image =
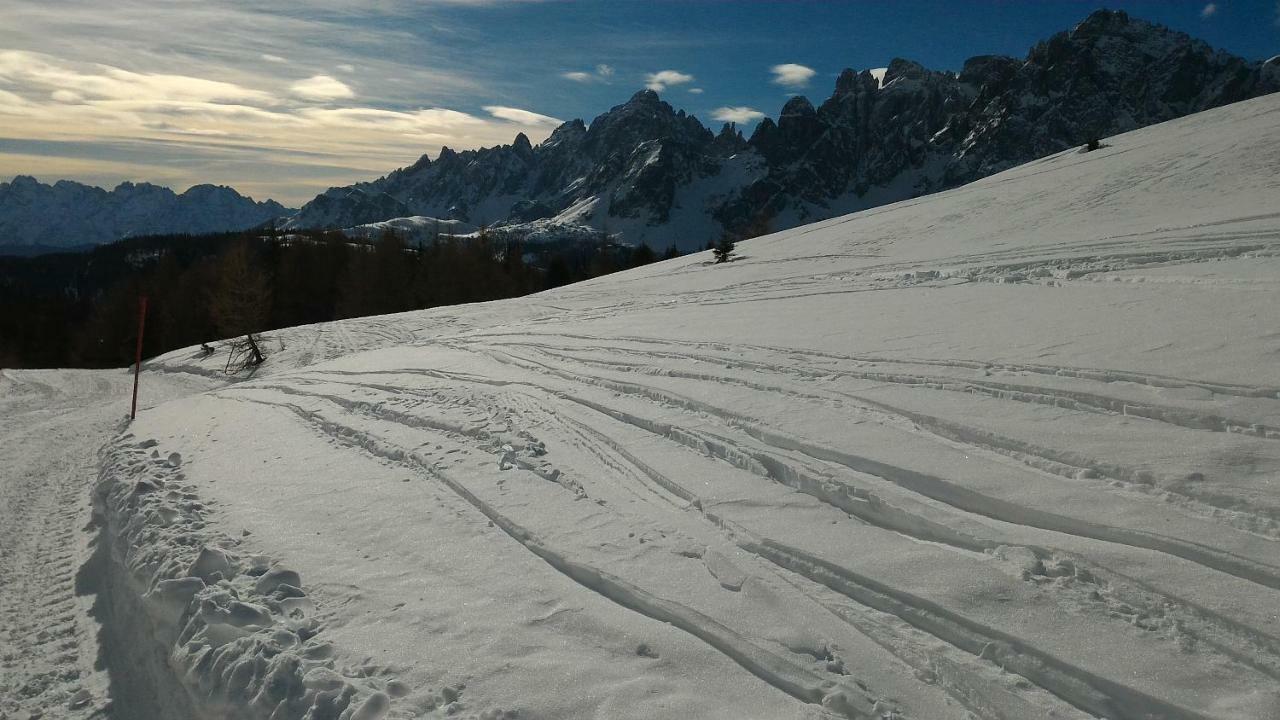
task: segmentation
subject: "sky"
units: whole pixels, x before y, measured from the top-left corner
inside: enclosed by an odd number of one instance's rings
[[[110,188],[123,180],[153,182],[181,190],[198,183],[227,184],[246,194],[296,207],[326,188],[375,178],[446,146],[457,150],[509,143],[521,131],[537,144],[565,119],[591,119],[646,86],[714,128],[733,120],[748,132],[761,117],[774,116],[790,96],[801,93],[818,103],[829,96],[841,69],[882,69],[894,56],[915,60],[930,68],[958,70],[967,57],[980,54],[1024,55],[1035,42],[1074,25],[1098,7],[1109,7],[1189,33],[1229,52],[1259,61],[1280,53],[1280,1],[1159,2],[1054,2],[1047,0],[908,0],[783,2],[704,0],[0,0],[0,180],[23,174],[48,182],[66,178]]]

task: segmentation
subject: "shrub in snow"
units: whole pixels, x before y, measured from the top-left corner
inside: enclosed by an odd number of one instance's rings
[[[735,243],[729,236],[724,236],[714,247],[713,252],[716,263],[722,263],[727,262],[735,251]]]

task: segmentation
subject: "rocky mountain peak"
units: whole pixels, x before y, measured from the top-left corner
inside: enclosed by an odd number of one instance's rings
[[[638,91],[628,100],[627,105],[656,105],[661,102],[659,95],[656,91],[647,88]]]
[[[1109,34],[1120,34],[1130,26],[1130,17],[1126,12],[1103,9],[1099,9],[1090,14],[1069,33],[1074,37],[1079,38],[1093,37]]]
[[[901,78],[909,80],[922,80],[929,72],[924,66],[917,62],[900,58],[893,58],[887,68],[883,80],[883,85],[886,86]]]
[[[960,82],[980,88],[990,83],[1005,83],[1017,73],[1022,61],[1012,57],[995,55],[983,55],[972,57],[966,60],[960,73],[959,78]]]
[[[457,155],[445,148],[436,162],[411,173],[400,171],[356,189],[350,200],[316,198],[291,223],[297,227],[344,226],[387,212],[434,217],[457,217],[509,227],[531,222],[543,233],[559,228],[607,227],[628,241],[664,245],[679,237],[690,247],[768,215],[777,229],[953,186],[1105,136],[1280,89],[1280,59],[1261,64],[1231,56],[1180,33],[1115,12],[1098,11],[1075,27],[1033,46],[1025,58],[985,55],[969,58],[960,73],[930,70],[910,59],[894,58],[880,83],[867,71],[844,70],[836,79],[834,93],[817,108],[806,97],[789,98],[776,118],[763,118],[746,141],[736,126],[726,125],[714,133],[646,88],[586,124],[579,120],[564,123],[530,152],[521,137],[511,146],[465,153],[466,163],[439,162]]]
[[[804,95],[796,95],[788,100],[781,109],[779,120],[779,124],[800,119],[816,116],[816,110],[810,101]]]
[[[846,67],[837,78],[833,97],[855,94],[860,93],[864,94],[876,91],[880,85],[878,80],[867,69],[860,72]]]

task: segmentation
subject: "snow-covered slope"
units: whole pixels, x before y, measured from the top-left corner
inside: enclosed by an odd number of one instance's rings
[[[477,231],[476,227],[457,220],[445,220],[423,216],[413,216],[393,219],[346,228],[343,232],[349,237],[368,240],[380,238],[389,232],[396,233],[412,244],[433,241],[442,235],[465,235]]]
[[[146,410],[106,452],[99,496],[108,545],[158,620],[136,655],[171,653],[172,673],[196,710],[238,703],[237,717],[476,718],[1274,718],[1280,716],[1280,264],[1280,98],[1269,96],[1111,138],[1095,153],[1064,152],[954,190],[743,242],[735,262],[712,266],[706,252],[520,299],[295,328],[275,334],[276,351],[255,377]],[[150,362],[143,379],[217,373],[224,359],[181,350]]]

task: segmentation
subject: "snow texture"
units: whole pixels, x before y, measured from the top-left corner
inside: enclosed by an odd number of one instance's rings
[[[146,363],[142,384],[160,395],[104,448],[95,498],[101,531],[95,561],[107,668],[136,668],[132,685],[111,677],[116,708],[143,717],[326,718],[1055,718],[1268,720],[1280,716],[1280,348],[1274,313],[1280,305],[1280,97],[1263,97],[1117,136],[1092,153],[1071,149],[957,189],[742,242],[734,261],[715,265],[704,252],[519,299],[306,326],[276,332],[267,361],[253,376],[227,381],[220,359],[186,348]],[[75,384],[123,374],[5,373],[5,393],[89,393]],[[43,474],[41,453],[72,452],[34,432],[2,447]],[[5,555],[6,620],[58,627],[9,599],[8,577],[35,578]],[[76,685],[61,683],[57,702],[75,702]],[[65,600],[65,586],[24,593]],[[15,715],[39,703],[23,699],[0,710]],[[25,553],[60,556],[28,538]],[[5,475],[6,498],[24,483]]]

